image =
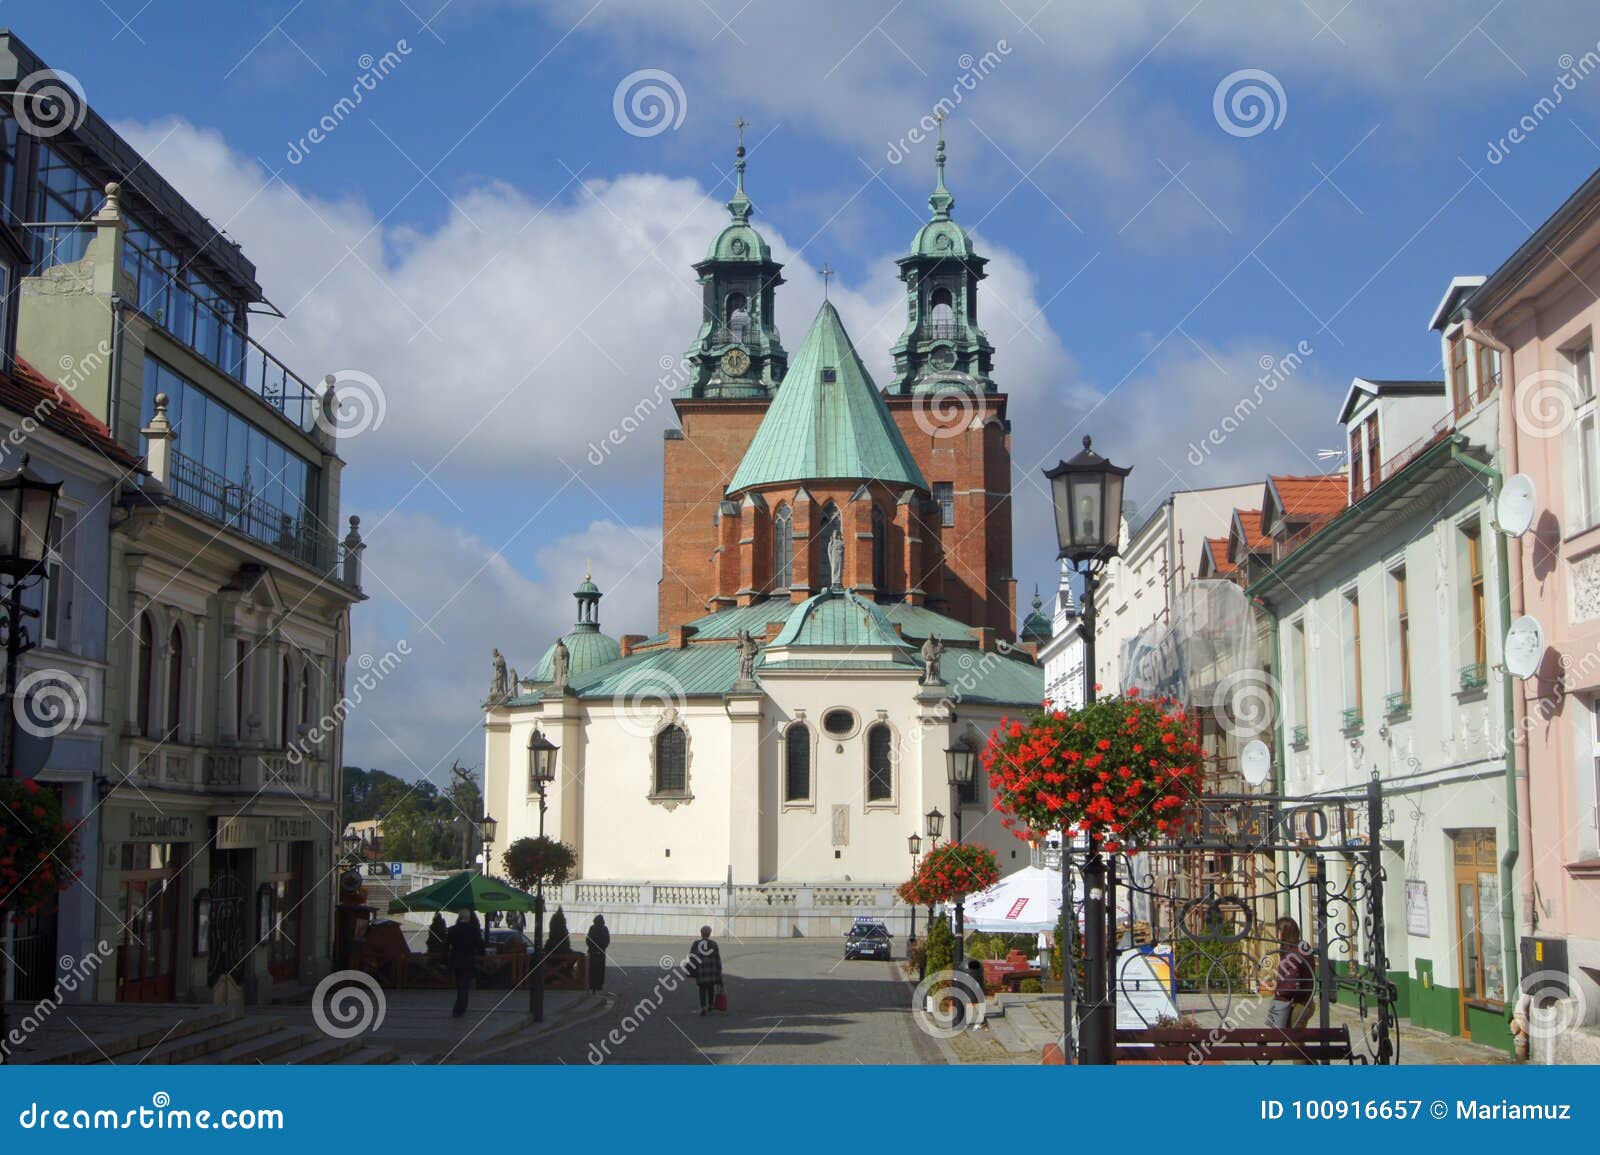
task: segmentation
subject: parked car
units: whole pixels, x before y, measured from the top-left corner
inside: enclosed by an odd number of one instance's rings
[[[874,920],[858,920],[845,934],[845,950],[845,960],[867,958],[892,959],[892,937],[883,922]]]

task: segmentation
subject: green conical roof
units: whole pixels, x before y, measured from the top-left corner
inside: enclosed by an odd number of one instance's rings
[[[764,485],[819,480],[876,480],[893,485],[910,485],[925,491],[929,488],[832,304],[825,301],[804,341],[792,358],[776,395],[730,483],[729,494]]]

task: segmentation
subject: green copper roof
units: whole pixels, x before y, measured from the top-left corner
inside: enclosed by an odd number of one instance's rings
[[[840,647],[891,647],[897,651],[909,651],[910,645],[897,634],[891,621],[882,607],[849,591],[827,591],[809,598],[794,609],[783,629],[770,645],[774,648],[797,646]]]
[[[744,190],[745,152],[742,142],[736,151],[736,191],[726,204],[732,221],[714,238],[707,255],[707,260],[761,263],[772,261],[771,251],[763,237],[748,222],[755,208]]]
[[[935,149],[938,175],[936,187],[928,202],[934,217],[915,234],[909,254],[914,257],[972,257],[974,253],[967,232],[950,218],[955,200],[945,184],[946,149],[942,134]]]
[[[664,689],[688,697],[719,695],[729,691],[738,676],[738,650],[734,644],[713,644],[647,651],[580,673],[576,673],[576,661],[570,684],[570,690],[582,699],[642,698],[661,695]],[[513,707],[538,703],[549,690],[545,688],[521,695],[507,702]]]
[[[621,654],[619,642],[593,628],[578,627],[561,638],[569,652],[569,679],[575,679],[581,674],[618,660]],[[542,657],[533,679],[536,683],[551,681],[555,646],[553,642]]]
[[[1052,624],[1050,618],[1042,612],[1043,602],[1036,586],[1032,604],[1032,612],[1024,619],[1020,633],[1021,641],[1046,641],[1052,637]]]
[[[729,494],[757,486],[824,479],[877,480],[893,485],[910,485],[925,491],[929,488],[832,305],[825,301],[802,345],[789,362],[787,373],[730,483]]]

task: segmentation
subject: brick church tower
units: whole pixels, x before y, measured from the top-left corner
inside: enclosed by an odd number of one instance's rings
[[[946,186],[943,135],[937,146],[938,182],[929,202],[932,214],[898,262],[907,291],[908,324],[893,348],[895,381],[879,392],[830,304],[825,303],[791,364],[775,325],[775,299],[782,269],[749,221],[753,208],[744,190],[744,148],[736,152],[737,189],[728,206],[731,218],[695,269],[703,289],[702,326],[688,355],[690,384],[673,402],[680,427],[666,430],[664,446],[663,570],[658,589],[658,626],[664,631],[723,608],[779,598],[798,602],[833,584],[883,602],[919,604],[1007,639],[1016,631],[1015,581],[1012,572],[1010,436],[1005,397],[991,382],[992,346],[978,324],[977,297],[985,263],[951,213],[955,201]],[[842,575],[831,573],[829,541],[843,541]]]

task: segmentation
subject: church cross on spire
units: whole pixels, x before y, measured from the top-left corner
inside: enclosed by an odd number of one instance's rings
[[[828,290],[830,278],[836,275],[835,271],[825,262],[820,271],[824,285],[824,301],[828,300]]]
[[[948,116],[942,108],[935,112],[938,134],[935,157],[937,169],[936,188],[928,200],[936,220],[948,220],[955,201],[945,184],[946,149],[943,126]]]

